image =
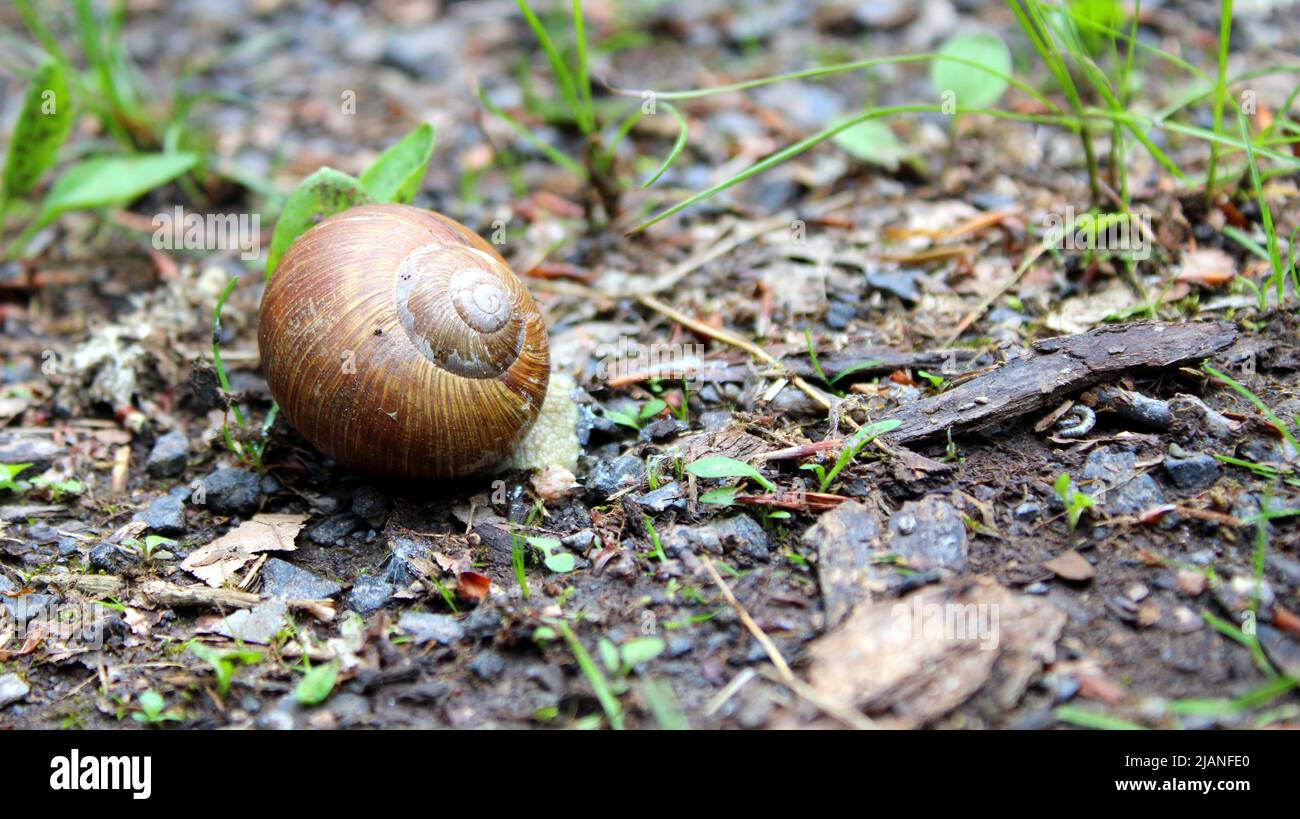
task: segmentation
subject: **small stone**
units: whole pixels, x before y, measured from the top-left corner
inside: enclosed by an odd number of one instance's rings
[[[1205,453],[1186,453],[1185,457],[1166,456],[1163,466],[1166,473],[1178,488],[1187,491],[1199,491],[1209,488],[1218,480],[1220,468],[1218,460]]]
[[[341,590],[341,585],[325,579],[278,558],[269,558],[263,566],[261,572],[263,593],[269,596],[291,599],[328,599]]]
[[[759,524],[746,514],[741,514],[698,525],[672,524],[658,530],[660,541],[666,553],[672,556],[683,550],[700,549],[718,555],[730,552],[736,552],[756,561],[767,561],[769,554],[768,535]]]
[[[1205,590],[1207,582],[1206,576],[1202,573],[1187,569],[1179,569],[1176,574],[1177,584],[1180,591],[1190,596],[1194,597],[1198,596]]]
[[[458,641],[464,637],[464,629],[459,621],[449,615],[418,612],[405,612],[399,620],[398,627],[414,638],[417,646],[433,641],[445,646]]]
[[[908,303],[915,303],[920,299],[921,295],[917,286],[917,278],[923,274],[918,270],[892,270],[888,271],[867,271],[866,280],[869,286],[875,290],[887,292]]]
[[[352,513],[364,519],[373,527],[377,529],[382,529],[388,514],[388,497],[380,490],[371,486],[364,486],[354,490],[352,502]]]
[[[686,635],[673,633],[667,637],[665,653],[667,657],[672,658],[680,657],[691,652],[694,648],[694,641]]]
[[[150,452],[145,464],[146,470],[152,476],[162,478],[179,476],[185,470],[190,449],[189,440],[183,431],[173,431],[159,437]]]
[[[243,609],[235,612],[223,619],[217,628],[218,633],[236,640],[258,644],[269,644],[286,625],[287,602],[284,598],[273,598],[250,609]]]
[[[29,686],[15,673],[10,672],[0,677],[0,710],[11,704],[25,699],[30,690]]]
[[[183,533],[186,529],[185,505],[181,498],[169,494],[155,499],[141,512],[137,515],[137,519],[143,521],[152,530],[163,535],[174,535]]]
[[[1128,586],[1125,591],[1125,595],[1131,600],[1135,602],[1139,602],[1146,598],[1150,593],[1150,589],[1144,583],[1134,583]]]
[[[461,624],[466,635],[475,639],[485,639],[494,636],[500,630],[502,625],[500,612],[489,605],[479,605]]]
[[[1173,630],[1178,633],[1182,634],[1191,633],[1198,630],[1202,627],[1204,622],[1203,618],[1191,609],[1185,606],[1178,606],[1173,613]]]
[[[1078,582],[1090,580],[1095,574],[1095,568],[1075,550],[1071,549],[1064,552],[1051,560],[1044,562],[1044,567],[1063,579]]]
[[[122,546],[107,542],[101,542],[90,550],[88,558],[89,563],[92,568],[115,574],[120,573],[134,563],[135,555],[126,551]]]
[[[469,664],[470,671],[483,681],[492,681],[501,675],[507,667],[503,658],[495,652],[489,651],[482,651]]]
[[[686,506],[686,500],[682,496],[681,487],[675,480],[661,486],[657,489],[631,499],[632,503],[651,513],[661,513],[671,509],[685,512]]]
[[[261,481],[259,476],[247,470],[236,467],[229,467],[216,470],[204,479],[202,489],[202,502],[216,515],[235,515],[243,517],[250,517],[259,510],[261,498]]]
[[[889,525],[891,532],[889,550],[904,558],[911,569],[940,568],[960,572],[966,565],[968,545],[965,523],[960,513],[952,506],[938,497],[930,495],[917,502],[907,502],[890,518]]]
[[[1039,516],[1041,509],[1041,505],[1034,501],[1026,501],[1015,508],[1013,512],[1014,517],[1019,520],[1031,520],[1035,519]]]
[[[321,546],[337,546],[352,533],[365,528],[364,520],[351,512],[331,516],[308,531],[308,539]]]
[[[431,547],[426,544],[406,538],[398,537],[390,542],[391,553],[384,577],[390,583],[400,588],[406,587],[427,575],[427,570],[423,567],[432,557]]]
[[[601,501],[621,490],[638,485],[644,476],[644,464],[638,459],[631,456],[621,456],[615,459],[598,461],[586,476],[585,485],[589,493],[594,495]]]
[[[668,440],[690,429],[689,424],[673,418],[662,418],[645,425],[638,431],[638,440],[643,443]]]
[[[0,463],[10,464],[19,463],[30,463],[28,475],[34,475],[45,469],[54,461],[66,453],[66,448],[54,442],[47,437],[38,437],[26,435],[11,435],[0,438]]]
[[[350,604],[359,614],[368,615],[383,607],[391,598],[395,590],[393,586],[383,579],[375,577],[362,577],[354,583],[348,598]]]

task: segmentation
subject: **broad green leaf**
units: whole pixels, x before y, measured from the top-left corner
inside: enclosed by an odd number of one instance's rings
[[[1094,56],[1102,54],[1114,38],[1109,32],[1118,29],[1123,21],[1124,15],[1118,0],[1069,0],[1067,15],[1071,21],[1074,32],[1081,46]]]
[[[686,466],[687,472],[698,477],[709,478],[717,478],[740,477],[753,479],[771,491],[775,488],[773,484],[765,478],[753,467],[743,461],[723,456],[711,456],[697,460]]]
[[[10,199],[26,194],[55,162],[58,150],[70,131],[73,111],[68,93],[66,77],[62,64],[48,58],[36,70],[29,85],[10,140],[4,166],[3,197]]]
[[[623,664],[626,668],[631,668],[654,659],[660,655],[665,649],[665,643],[663,639],[658,637],[642,637],[633,639],[620,646],[620,653]]]
[[[727,507],[735,504],[735,498],[739,490],[735,487],[719,487],[703,493],[699,496],[699,502],[705,504]]]
[[[17,490],[18,486],[15,480],[18,475],[33,465],[29,463],[6,464],[0,463],[0,490]]]
[[[601,637],[597,644],[598,652],[607,671],[614,672],[618,670],[620,662],[620,655],[616,646],[607,638]]]
[[[287,199],[276,224],[268,252],[266,277],[269,281],[280,259],[297,237],[327,217],[356,206],[374,201],[359,180],[347,174],[328,167],[322,167],[302,182]]]
[[[294,694],[295,699],[299,704],[307,706],[314,706],[324,701],[334,689],[338,674],[338,665],[335,660],[328,663],[317,665],[308,670],[295,689]]]
[[[423,123],[398,142],[387,149],[361,174],[359,182],[375,202],[410,204],[416,196],[434,151],[435,137],[433,126]]]
[[[129,202],[169,182],[190,170],[197,163],[198,155],[191,153],[158,153],[121,157],[101,157],[89,159],[72,166],[59,177],[47,195],[35,224],[40,227],[47,225],[63,214],[71,211],[103,207]]]
[[[940,96],[951,91],[955,96],[955,106],[962,109],[983,108],[995,102],[1007,89],[1012,71],[1012,57],[1005,43],[997,35],[982,33],[955,36],[947,41],[938,51],[938,58],[931,65],[930,77],[932,86]],[[973,62],[985,67],[987,71],[942,57],[952,57]]]
[[[899,141],[887,124],[879,120],[867,120],[837,134],[832,138],[833,142],[859,160],[881,167],[891,172],[896,171],[901,161],[910,157],[912,153],[904,144]]]
[[[567,573],[573,571],[576,565],[575,559],[573,555],[567,552],[563,552],[547,556],[544,561],[545,566],[552,572],[561,573]]]

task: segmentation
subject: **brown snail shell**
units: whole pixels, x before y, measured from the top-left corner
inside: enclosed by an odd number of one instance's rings
[[[458,222],[428,210],[392,204],[359,206],[327,218],[299,237],[283,256],[264,292],[260,313],[258,341],[267,384],[289,422],[318,449],[356,471],[390,478],[433,479],[456,477],[482,469],[505,456],[537,418],[549,379],[549,357],[546,328],[533,298],[491,245]]]

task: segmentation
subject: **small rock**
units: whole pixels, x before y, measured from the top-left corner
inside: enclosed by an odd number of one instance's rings
[[[1150,594],[1150,589],[1145,584],[1138,582],[1128,586],[1125,591],[1125,595],[1131,600],[1135,602],[1140,602]]]
[[[1137,472],[1135,452],[1115,447],[1103,447],[1090,453],[1085,463],[1083,480],[1103,483],[1107,489],[1102,502],[1108,511],[1119,514],[1138,514],[1147,509],[1165,503],[1165,498],[1162,491],[1151,475]],[[1095,491],[1089,492],[1094,495],[1099,494]]]
[[[269,558],[263,566],[261,572],[263,593],[269,596],[291,599],[323,599],[330,598],[341,590],[341,585],[325,579],[278,558]]]
[[[689,637],[683,634],[675,633],[667,636],[665,652],[667,657],[672,658],[680,657],[691,652],[694,648],[694,641]]]
[[[376,487],[364,486],[354,490],[352,502],[352,513],[364,519],[373,527],[377,529],[382,529],[387,517],[388,509],[388,497]]]
[[[337,546],[354,532],[365,528],[365,522],[357,515],[350,513],[344,513],[329,517],[309,530],[308,539],[321,546]]]
[[[682,496],[680,485],[675,480],[661,486],[657,489],[631,499],[632,503],[651,513],[661,513],[670,509],[685,511],[686,507],[686,500]]]
[[[464,629],[460,622],[450,615],[419,612],[405,612],[399,620],[398,627],[414,638],[417,646],[430,642],[436,642],[442,645],[448,645],[458,641],[464,637]]]
[[[906,559],[908,567],[915,569],[942,568],[959,572],[965,567],[967,558],[967,539],[965,523],[957,510],[937,496],[928,496],[917,502],[907,502],[890,518],[889,525],[891,533],[888,549]]]
[[[481,605],[470,613],[461,624],[466,635],[475,639],[486,639],[495,635],[501,630],[501,613],[489,605]]]
[[[592,468],[586,477],[585,485],[589,493],[595,495],[600,501],[619,491],[639,484],[644,475],[644,464],[638,459],[631,456],[621,456],[615,459],[598,461]]]
[[[150,452],[145,464],[146,470],[152,476],[162,478],[179,476],[185,470],[190,449],[189,440],[183,431],[173,431],[159,437]]]
[[[384,578],[390,583],[400,588],[404,588],[427,576],[428,570],[423,567],[432,557],[432,551],[429,545],[406,538],[393,538],[390,544],[391,552]]]
[[[1090,580],[1095,574],[1095,568],[1075,550],[1071,549],[1064,552],[1051,560],[1044,562],[1044,567],[1063,579],[1079,582]]]
[[[1184,634],[1191,633],[1198,630],[1203,626],[1204,622],[1203,618],[1191,609],[1185,606],[1179,606],[1173,612],[1173,630],[1177,633]]]
[[[1205,453],[1187,453],[1185,457],[1176,458],[1171,455],[1167,456],[1163,465],[1166,472],[1177,487],[1187,491],[1197,491],[1209,488],[1217,481],[1220,469],[1218,460]]]
[[[1283,675],[1300,680],[1300,640],[1297,640],[1294,634],[1282,631],[1266,624],[1259,624],[1257,636],[1259,644],[1272,663]],[[0,697],[1,704],[4,697]]]
[[[668,440],[690,429],[689,424],[673,418],[662,418],[645,425],[638,431],[638,440],[643,443]]]
[[[186,529],[185,505],[182,498],[169,494],[155,499],[141,512],[135,517],[142,521],[152,530],[163,535],[171,535],[182,534]]]
[[[482,651],[469,664],[470,671],[483,681],[491,681],[497,678],[506,669],[506,664],[503,658],[495,652],[489,651]]]
[[[769,554],[768,536],[761,526],[746,514],[741,513],[733,516],[698,525],[672,524],[659,531],[661,543],[667,553],[672,556],[683,550],[700,549],[718,555],[733,551],[757,561],[767,561]]]
[[[218,633],[236,640],[264,645],[270,643],[286,625],[287,603],[284,598],[273,598],[250,609],[243,609],[235,612],[223,619],[216,629]]]
[[[0,677],[0,710],[13,703],[25,699],[30,690],[29,686],[15,673],[10,672]]]
[[[920,299],[921,295],[917,285],[917,278],[922,275],[921,271],[907,269],[903,270],[871,271],[866,272],[866,281],[871,288],[889,293],[908,303],[915,303]]]
[[[259,511],[261,498],[261,481],[259,476],[247,470],[235,467],[217,469],[203,480],[202,502],[215,514],[248,517]]]
[[[359,614],[368,615],[381,608],[389,601],[395,591],[394,587],[382,578],[372,577],[363,577],[355,581],[349,595],[349,603]]]
[[[1026,501],[1016,507],[1013,511],[1014,517],[1019,520],[1031,520],[1035,519],[1039,516],[1041,509],[1041,505],[1035,501]]]
[[[1260,611],[1264,611],[1272,607],[1275,600],[1275,594],[1267,581],[1256,582],[1256,578],[1246,575],[1237,575],[1224,582],[1217,583],[1212,588],[1216,600],[1226,610],[1235,616],[1253,608],[1255,598],[1257,597]]]
[[[9,435],[0,440],[0,463],[10,464],[19,463],[30,463],[28,475],[34,475],[45,469],[54,461],[66,453],[66,448],[54,442],[49,438],[24,435]]]
[[[1187,569],[1179,569],[1176,574],[1177,585],[1180,591],[1190,596],[1195,597],[1200,595],[1205,589],[1207,582],[1206,576],[1202,573]]]
[[[121,573],[134,563],[136,555],[127,551],[119,545],[107,542],[101,542],[90,550],[88,557],[89,565],[93,568],[113,574]]]

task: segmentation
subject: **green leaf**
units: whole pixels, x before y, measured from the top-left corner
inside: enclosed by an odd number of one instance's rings
[[[879,120],[866,120],[836,134],[832,139],[834,143],[861,161],[881,167],[890,172],[896,171],[900,163],[912,156],[912,151],[899,140],[887,124]]]
[[[18,475],[33,465],[29,463],[6,464],[0,463],[0,490],[8,490],[15,491],[19,488],[15,480]]]
[[[104,207],[129,202],[169,182],[190,170],[198,162],[198,155],[191,153],[156,153],[122,157],[98,157],[83,161],[67,169],[52,186],[44,202],[34,227],[43,227],[69,211]]]
[[[639,429],[640,425],[637,419],[625,413],[619,411],[608,409],[603,409],[603,416],[613,422],[634,429]]]
[[[353,207],[374,201],[360,181],[347,174],[328,167],[322,167],[304,180],[287,199],[276,224],[268,252],[266,277],[269,281],[280,259],[297,238],[325,218]]]
[[[719,487],[703,493],[699,496],[699,503],[728,507],[735,504],[735,498],[739,491],[739,487]]]
[[[573,571],[576,565],[575,559],[573,555],[567,552],[557,553],[558,554],[549,555],[544,559],[544,564],[550,571],[558,573],[567,573]]]
[[[1117,29],[1123,21],[1123,13],[1117,0],[1069,0],[1067,13],[1079,43],[1090,55],[1099,56],[1115,38],[1108,31]]]
[[[4,166],[3,197],[9,199],[26,194],[55,162],[59,148],[65,140],[71,128],[73,111],[68,93],[65,71],[61,63],[47,58],[36,70],[28,87],[9,144]]]
[[[609,639],[602,637],[598,642],[597,647],[602,661],[608,671],[613,672],[618,670],[620,662],[620,655],[618,649]]]
[[[986,107],[997,101],[1007,88],[1012,71],[1012,57],[1005,43],[997,35],[982,33],[959,35],[951,38],[938,50],[938,58],[931,64],[930,79],[933,87],[940,96],[949,91],[955,93],[955,106],[965,109]],[[943,57],[951,57],[973,62],[985,67],[988,71],[974,70],[969,66]]]
[[[667,404],[663,399],[656,398],[648,401],[641,409],[638,416],[640,420],[645,420],[653,417],[659,414],[666,408]]]
[[[621,645],[619,649],[623,665],[630,669],[656,658],[665,650],[665,643],[663,639],[658,637],[648,636],[633,639]]]
[[[717,478],[740,477],[753,479],[770,491],[775,491],[775,485],[764,477],[753,467],[743,461],[723,456],[711,456],[697,460],[686,466],[687,472],[698,477],[707,478]]]
[[[294,693],[295,700],[300,704],[306,706],[314,706],[324,701],[333,691],[338,675],[338,664],[336,660],[331,662],[314,666],[305,673],[303,678],[296,687]]]
[[[360,176],[360,183],[375,202],[410,204],[418,191],[434,151],[435,136],[433,127],[427,123],[422,123],[398,142],[383,152]]]

